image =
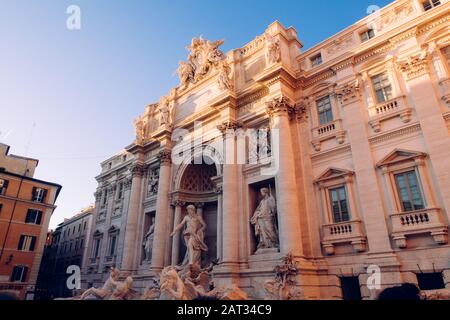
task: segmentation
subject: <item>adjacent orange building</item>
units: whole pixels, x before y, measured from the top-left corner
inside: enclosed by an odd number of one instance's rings
[[[33,299],[35,287],[47,234],[50,218],[55,208],[55,202],[62,187],[57,184],[40,180],[33,178],[39,160],[11,155],[9,155],[9,146],[0,143],[0,293],[8,292],[16,295],[21,299]]]

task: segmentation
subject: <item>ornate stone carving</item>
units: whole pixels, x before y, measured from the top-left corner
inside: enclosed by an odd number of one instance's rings
[[[133,289],[132,288],[133,282],[133,278],[129,275],[123,282],[121,281],[113,281],[115,288],[109,300],[131,300],[133,297],[135,293]]]
[[[161,166],[166,166],[171,165],[171,150],[167,149],[164,149],[160,151],[158,155],[158,158],[161,164]]]
[[[296,287],[296,283],[295,278],[299,272],[297,265],[293,258],[292,254],[288,254],[287,256],[283,258],[282,264],[276,266],[274,270],[276,274],[273,280],[269,280],[265,282],[264,287],[266,294],[266,300],[302,300],[303,296],[302,292]]]
[[[148,142],[150,138],[150,134],[152,129],[151,127],[152,121],[154,121],[156,109],[157,109],[157,105],[155,104],[153,105],[147,106],[145,113],[141,116],[137,118],[134,122],[136,138],[136,144],[142,145]]]
[[[206,228],[206,224],[201,216],[197,214],[195,206],[189,205],[187,209],[188,214],[184,218],[179,225],[176,226],[171,234],[172,237],[176,235],[178,231],[182,230],[184,227],[183,236],[187,249],[185,257],[182,264],[183,266],[188,265],[198,265],[200,268],[201,260],[201,255],[202,251],[208,251],[208,248],[204,241],[205,232]]]
[[[354,42],[353,33],[346,35],[343,37],[336,39],[328,49],[327,52],[330,55],[332,55],[350,47],[350,46],[354,44]]]
[[[195,84],[209,74],[213,69],[218,67],[220,62],[225,60],[225,54],[218,48],[223,44],[223,40],[212,42],[204,39],[200,38],[193,38],[191,44],[187,49],[190,53],[188,57],[188,62],[181,62],[177,72],[179,76],[181,88],[185,90],[190,83]]]
[[[143,176],[144,172],[144,168],[142,164],[136,163],[138,164],[133,164],[130,169],[130,171],[133,177],[136,176]]]
[[[143,245],[144,257],[144,261],[150,261],[152,257],[153,239],[154,241],[155,217],[153,216],[152,215],[150,224],[151,223],[147,232],[144,237],[142,247]]]
[[[220,90],[226,91],[232,91],[234,88],[232,81],[230,77],[231,72],[231,68],[227,62],[225,61],[220,61],[222,62],[218,63],[218,67],[219,73],[217,82]]]
[[[279,39],[272,36],[268,33],[265,33],[264,37],[265,41],[266,55],[266,61],[267,65],[271,65],[280,62],[281,58],[281,52]]]
[[[340,86],[336,89],[336,94],[339,100],[342,105],[346,105],[358,100],[360,97],[360,90],[361,88],[359,79],[354,80],[356,81],[352,81]]]
[[[268,115],[272,118],[274,115],[281,114],[289,114],[296,111],[295,110],[295,109],[284,96],[281,96],[270,101],[266,102],[266,111]]]
[[[221,134],[225,134],[228,131],[233,131],[238,129],[242,125],[238,122],[233,120],[228,120],[221,123],[221,124],[217,126],[217,129],[223,133]]]
[[[119,270],[115,268],[111,268],[110,275],[109,277],[104,284],[102,288],[98,289],[93,287],[88,289],[83,293],[79,299],[81,300],[85,300],[95,298],[93,299],[107,300],[111,297],[114,292],[115,288],[115,284],[118,279],[120,272]]]
[[[158,109],[160,113],[160,125],[162,126],[171,127],[173,124],[173,103],[171,103],[168,97],[163,96],[160,100],[158,107]]]
[[[415,56],[411,56],[407,58],[407,59],[403,61],[399,61],[398,64],[399,69],[403,72],[405,79],[409,81],[416,78],[428,73],[429,71],[429,66],[428,59],[426,50],[421,52],[421,53]]]
[[[158,191],[159,179],[159,170],[160,169],[156,168],[150,171],[148,182],[148,187],[147,196],[152,196],[157,195]]]
[[[262,199],[259,204],[250,220],[251,224],[255,226],[255,235],[258,239],[258,243],[257,248],[259,250],[263,249],[278,248],[279,245],[278,232],[276,225],[276,202],[269,189],[270,188],[263,188],[260,190],[262,197]]]

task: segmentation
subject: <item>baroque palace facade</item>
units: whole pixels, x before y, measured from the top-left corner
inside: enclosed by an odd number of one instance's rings
[[[114,266],[133,275],[135,289],[142,289],[167,266],[198,262],[203,266],[215,264],[212,272],[215,285],[234,283],[254,298],[264,298],[265,280],[273,278],[274,269],[287,254],[291,253],[298,266],[297,285],[306,299],[336,299],[359,295],[363,298],[373,298],[375,293],[367,288],[369,267],[381,270],[381,288],[408,282],[417,284],[423,289],[450,287],[450,247],[448,242],[450,211],[450,4],[447,0],[398,0],[305,52],[294,28],[284,28],[278,21],[271,24],[264,33],[243,47],[224,54],[219,48],[223,41],[213,42],[198,38],[192,40],[187,61],[179,63],[180,84],[158,102],[147,107],[143,115],[136,120],[136,141],[119,154],[102,163],[87,259],[84,265],[84,287],[101,285],[107,278],[109,267]],[[194,237],[189,221],[198,221]]]

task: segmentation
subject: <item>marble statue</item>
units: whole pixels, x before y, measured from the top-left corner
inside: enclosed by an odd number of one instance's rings
[[[160,300],[188,300],[186,293],[185,286],[182,280],[179,276],[176,269],[173,267],[166,267],[162,272],[160,276]]]
[[[202,251],[208,251],[208,247],[204,242],[204,237],[206,228],[206,224],[201,216],[197,214],[195,206],[190,205],[186,208],[188,213],[184,218],[180,224],[176,226],[174,230],[171,235],[173,237],[180,230],[184,227],[183,236],[187,249],[185,258],[184,259],[182,265],[186,265],[188,264],[192,265],[196,264],[200,266],[201,262],[201,255]]]
[[[221,90],[233,90],[233,86],[230,77],[231,69],[229,65],[224,61],[220,63],[219,64],[219,73],[217,82],[220,89]]]
[[[115,288],[110,297],[109,300],[130,300],[134,295],[134,290],[132,290],[133,281],[132,277],[128,276],[123,282],[113,280],[112,282],[115,287]]]
[[[148,195],[151,196],[156,195],[158,191],[159,175],[158,170],[156,169],[152,171],[149,178],[148,187]]]
[[[266,48],[266,60],[268,65],[274,64],[279,62],[281,58],[280,44],[278,39],[274,37],[267,33],[265,34]]]
[[[115,284],[118,279],[119,275],[119,270],[115,268],[111,268],[110,275],[110,276],[105,283],[102,288],[98,289],[93,287],[88,289],[81,295],[80,300],[85,300],[90,296],[92,296],[98,299],[102,300],[106,300],[110,298],[113,293],[115,289]]]
[[[450,300],[450,289],[440,289],[438,290],[424,290],[420,292],[420,296],[422,300]]]
[[[162,97],[160,102],[159,105],[159,110],[161,117],[160,124],[162,125],[171,126],[173,122],[172,115],[172,111],[173,107],[167,97]]]
[[[263,197],[253,215],[250,221],[255,228],[255,235],[258,239],[258,250],[261,249],[278,248],[279,244],[278,237],[278,233],[275,220],[276,216],[276,202],[274,198],[271,194],[268,188],[263,188],[260,190],[262,197]]]
[[[140,300],[159,300],[160,298],[161,293],[160,290],[160,286],[157,280],[156,279],[152,279],[150,285],[146,288],[144,292],[140,298]]]
[[[202,79],[212,70],[219,67],[219,63],[225,60],[225,54],[218,48],[223,44],[224,40],[214,41],[209,41],[201,38],[192,38],[191,45],[186,48],[189,51],[188,62],[180,62],[177,72],[180,79],[180,85],[182,89],[186,89],[190,82],[194,84]]]
[[[144,237],[143,245],[144,253],[144,260],[146,261],[150,261],[152,257],[152,252],[154,236],[155,221],[155,217],[153,215],[151,218],[151,224],[145,236]]]
[[[265,300],[302,300],[304,297],[302,292],[297,288],[295,278],[299,272],[297,265],[292,254],[288,254],[288,255],[284,257],[281,264],[276,266],[274,270],[275,272],[275,276],[273,280],[267,280],[264,284],[264,288],[266,293]]]

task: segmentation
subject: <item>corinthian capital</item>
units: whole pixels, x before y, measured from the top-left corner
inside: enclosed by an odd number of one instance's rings
[[[218,130],[222,132],[223,134],[231,130],[233,131],[238,129],[239,127],[240,129],[240,124],[236,121],[232,120],[228,120],[221,123],[221,124],[217,126]]]
[[[428,57],[429,57],[428,53],[424,50],[419,55],[413,56],[408,57],[408,59],[398,62],[398,66],[401,72],[402,71],[404,76],[406,80],[411,80],[421,76],[429,72],[429,61]]]
[[[286,97],[282,96],[281,97],[275,98],[274,99],[267,102],[266,103],[266,111],[269,116],[272,117],[276,115],[286,114],[287,115],[290,113],[294,112],[295,110],[294,106],[292,106]]]
[[[163,149],[159,152],[158,157],[158,158],[160,162],[161,166],[170,166],[172,162],[171,161],[171,150],[167,149]]]
[[[354,81],[352,81],[340,86],[336,89],[336,94],[339,100],[342,105],[348,104],[359,99],[360,97],[360,91],[361,87],[360,85],[360,81],[358,78]]]
[[[139,163],[136,163],[131,166],[130,171],[133,177],[136,176],[142,176],[144,173],[144,167],[143,165]]]

